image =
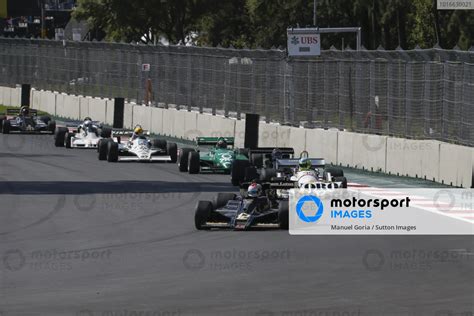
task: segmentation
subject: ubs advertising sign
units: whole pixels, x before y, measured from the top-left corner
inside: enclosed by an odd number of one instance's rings
[[[317,29],[306,28],[308,29],[287,29],[287,40],[288,56],[320,56],[320,34]]]

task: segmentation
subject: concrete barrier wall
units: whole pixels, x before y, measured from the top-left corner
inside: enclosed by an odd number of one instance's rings
[[[151,131],[151,109],[150,107],[140,106],[133,106],[133,122],[132,127],[136,125],[141,125],[143,129],[147,131]]]
[[[98,121],[104,122],[106,119],[106,112],[107,110],[106,99],[96,98],[90,98],[89,101],[89,115],[93,120]]]
[[[110,99],[106,99],[106,112],[105,123],[111,125],[113,125],[114,121],[114,117],[115,101]]]
[[[277,133],[278,124],[268,124],[260,121],[259,126],[259,143],[258,141],[259,146],[264,147],[276,147],[277,145],[278,134]]]
[[[468,147],[444,143],[440,143],[440,161],[439,165],[440,175],[440,180],[446,184],[450,185],[466,187],[471,187],[472,185],[473,149]]]
[[[386,152],[387,136],[372,135],[364,134],[352,133],[352,144],[351,148],[352,152],[352,165],[357,168],[373,171],[385,171],[386,165]]]
[[[132,128],[133,126],[133,108],[134,104],[130,103],[125,103],[124,106],[124,118],[123,125],[124,123],[124,128]]]
[[[79,120],[80,118],[80,101],[79,97],[71,95],[63,94],[58,94],[56,97],[56,115],[62,117],[70,119]]]
[[[48,91],[41,91],[40,94],[40,98],[41,110],[46,112],[52,115],[56,115],[56,97],[57,93],[52,92]]]
[[[322,157],[329,163],[399,175],[423,178],[456,186],[471,187],[474,174],[474,148],[466,147],[429,140],[413,140],[383,136],[362,134],[332,130],[298,128],[260,122],[259,147],[293,147],[298,155],[303,150],[308,150],[310,157]],[[245,121],[194,112],[181,111],[170,109],[143,107],[132,103],[126,103],[124,110],[124,128],[131,128],[138,123],[153,133],[191,140],[198,136],[235,136],[237,147],[243,147],[244,139]],[[59,116],[74,119],[82,119],[87,115],[112,125],[114,101],[87,97],[72,96],[33,89],[31,93],[32,107]],[[14,88],[0,87],[0,103],[7,105],[19,105],[20,89]]]
[[[306,132],[306,140],[305,147],[311,157],[320,158],[324,158],[327,163],[338,164],[338,131],[327,130],[319,129],[308,129]]]
[[[11,98],[11,91],[12,89],[8,87],[5,87],[3,91],[3,104],[7,106],[11,106],[11,102],[10,104]]]

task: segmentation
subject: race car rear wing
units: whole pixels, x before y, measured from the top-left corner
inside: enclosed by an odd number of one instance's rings
[[[276,163],[276,167],[277,169],[281,167],[297,167],[299,164],[299,159],[277,159]],[[321,168],[325,167],[325,160],[322,158],[309,158],[311,162],[311,167],[314,168]]]
[[[113,135],[120,136],[127,136],[131,137],[133,135],[134,131],[132,130],[116,129],[112,129],[112,131]],[[150,135],[150,132],[145,130],[143,132],[144,135]]]
[[[197,145],[216,145],[217,142],[221,139],[225,140],[226,141],[228,145],[234,145],[234,137],[197,137],[196,140]]]
[[[16,116],[20,115],[20,109],[11,108],[7,108],[6,111],[6,115],[9,116]],[[29,114],[29,115],[36,116],[37,114],[37,110],[35,109],[28,108]]]
[[[294,149],[292,148],[285,148],[265,147],[257,147],[259,148],[250,149],[249,152],[249,158],[250,158],[254,155],[263,155],[268,158],[273,159],[271,155],[275,149],[279,151],[282,155],[283,158],[288,159],[292,158],[294,155]]]

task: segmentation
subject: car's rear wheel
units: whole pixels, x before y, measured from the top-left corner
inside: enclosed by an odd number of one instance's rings
[[[241,182],[245,181],[245,174],[246,168],[250,167],[250,162],[247,160],[234,160],[231,167],[231,181],[232,185],[237,186],[239,186]]]
[[[259,168],[263,167],[264,154],[255,154],[251,156],[251,162],[255,167]]]
[[[328,173],[332,176],[330,177],[343,177],[344,175],[344,173],[342,169],[341,168],[327,167],[329,168],[325,168],[323,175],[324,178],[328,180],[332,180],[331,179],[327,179],[327,175]]]
[[[71,148],[72,138],[75,135],[72,133],[67,132],[65,136],[65,141],[64,139],[65,143],[64,144],[66,148]]]
[[[55,146],[58,147],[64,147],[65,141],[65,137],[68,130],[67,128],[62,127],[58,127],[55,132],[55,137],[54,135],[55,142]]]
[[[47,125],[48,125],[48,124],[51,120],[52,119],[48,116],[40,116],[39,119]]]
[[[284,201],[280,201],[278,209],[278,217],[279,227],[282,229],[288,229],[289,227],[289,206],[288,201],[282,200]]]
[[[218,193],[213,202],[213,205],[214,209],[217,209],[222,207],[226,205],[229,200],[234,200],[236,196],[234,193]]]
[[[107,157],[107,161],[110,162],[117,162],[118,160],[118,143],[111,141],[108,142]]]
[[[346,177],[334,177],[334,182],[341,182],[342,184],[342,188],[347,188],[348,184],[347,179]]]
[[[188,171],[188,162],[189,152],[194,151],[194,149],[190,148],[180,148],[178,151],[178,155],[177,160],[178,164],[178,168],[180,172],[184,172]]]
[[[177,153],[178,149],[177,148],[177,144],[175,143],[167,143],[166,147],[167,153],[170,157],[171,159],[171,163],[176,163],[177,161]]]
[[[152,147],[157,148],[164,150],[168,149],[167,148],[167,140],[157,139],[156,138],[151,140]]]
[[[105,138],[110,138],[112,134],[112,130],[111,128],[103,127],[102,129],[101,127],[100,133],[100,137]]]
[[[98,143],[98,159],[101,160],[107,160],[107,154],[109,139],[100,139]]]
[[[260,180],[263,181],[269,181],[277,175],[277,170],[273,168],[262,168],[260,174]]]
[[[200,169],[200,157],[198,152],[193,151],[188,153],[188,172],[191,174],[195,174],[199,173]]]
[[[56,129],[56,122],[53,120],[49,120],[51,121],[48,121],[47,125],[48,131],[49,131],[52,133],[50,134],[54,134]]]
[[[195,212],[195,226],[197,230],[210,229],[205,227],[204,226],[209,219],[211,215],[212,209],[213,209],[212,204],[210,201],[199,201],[196,207]]]
[[[9,134],[10,132],[11,125],[9,120],[7,119],[2,122],[2,133],[5,134]]]

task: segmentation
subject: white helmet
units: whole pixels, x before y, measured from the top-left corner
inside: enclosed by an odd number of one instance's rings
[[[248,186],[247,195],[249,197],[256,197],[260,196],[262,191],[262,187],[261,185],[254,182],[255,183],[251,183],[249,187]]]
[[[315,175],[309,173],[302,176],[298,179],[298,186],[299,188],[308,189],[316,189],[317,187],[316,183],[318,182],[318,181]]]

